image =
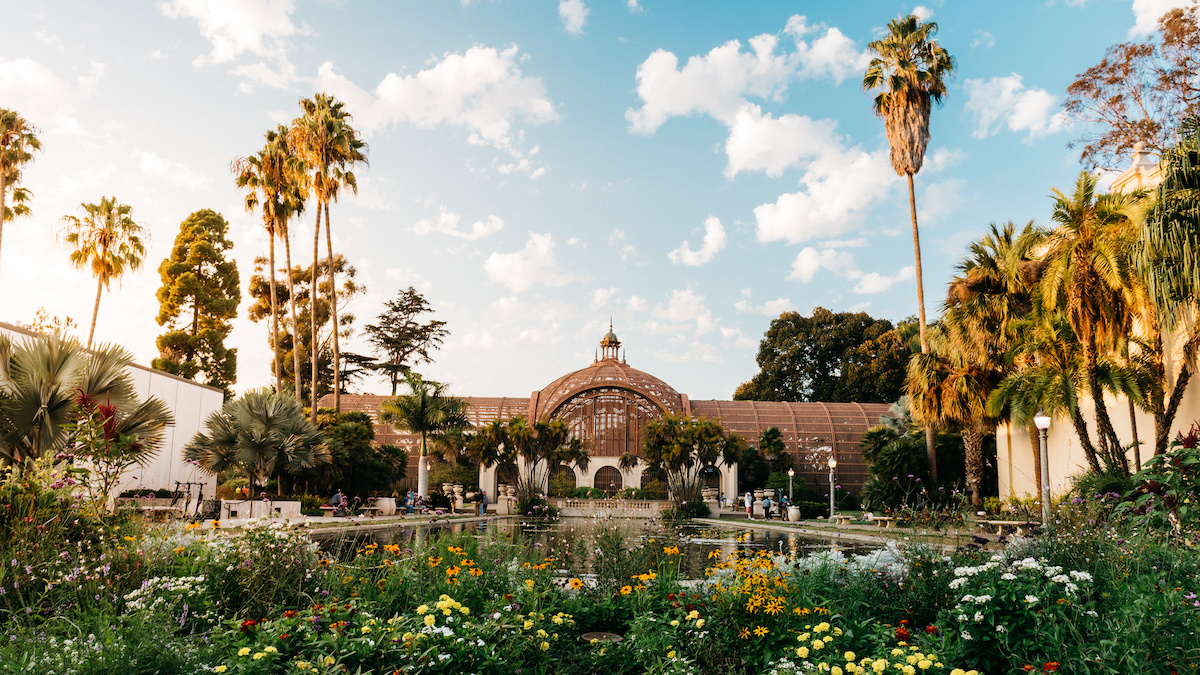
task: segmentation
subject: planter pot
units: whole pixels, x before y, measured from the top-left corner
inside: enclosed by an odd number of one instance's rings
[[[464,486],[456,484],[453,487],[454,494],[460,496],[464,493]]]
[[[773,500],[775,491],[772,489],[764,489],[763,493],[765,497]]]
[[[764,495],[764,490],[753,490],[753,496],[756,501],[761,501]]]
[[[800,507],[794,506],[789,506],[787,509],[787,520],[791,522],[798,522],[801,518],[801,511]]]

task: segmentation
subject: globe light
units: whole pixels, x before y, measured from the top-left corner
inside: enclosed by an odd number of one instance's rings
[[[1034,417],[1034,423],[1036,427],[1041,430],[1045,430],[1049,428],[1051,423],[1051,418],[1040,409]]]

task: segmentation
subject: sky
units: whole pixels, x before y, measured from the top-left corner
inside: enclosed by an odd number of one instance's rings
[[[5,224],[0,252],[0,321],[29,324],[38,310],[74,320],[86,338],[97,285],[87,271],[70,267],[60,220],[109,195],[128,205],[150,237],[144,267],[116,282],[100,301],[95,341],[121,343],[146,364],[156,357],[158,268],[188,214],[210,208],[227,218],[244,291],[267,241],[260,214],[247,212],[229,165],[263,148],[264,133],[299,116],[298,100],[322,91],[341,99],[369,147],[369,165],[356,168],[359,187],[330,208],[335,250],[346,255],[366,290],[348,306],[359,328],[343,350],[370,353],[360,330],[409,285],[422,292],[450,334],[423,373],[461,395],[522,397],[591,362],[611,319],[630,365],[657,376],[694,399],[725,399],[757,372],[756,349],[771,320],[784,311],[862,311],[894,322],[917,314],[907,187],[889,166],[887,138],[860,85],[870,43],[891,20],[911,12],[939,24],[938,40],[958,61],[943,107],[934,110],[924,169],[915,177],[928,314],[936,318],[955,266],[991,223],[1048,221],[1051,187],[1068,190],[1082,169],[1073,141],[1084,132],[1061,111],[1066,87],[1113,44],[1150,34],[1159,15],[1184,0],[1043,0],[1001,3],[869,0],[849,2],[671,0],[177,0],[107,3],[59,0],[6,4],[0,40],[0,108],[14,109],[38,127],[43,149],[24,172],[34,214]],[[239,350],[237,393],[272,383],[269,331],[246,317],[246,295],[227,344]],[[304,265],[312,241],[312,211],[292,223],[294,263]],[[389,393],[381,380],[359,383],[361,393]]]

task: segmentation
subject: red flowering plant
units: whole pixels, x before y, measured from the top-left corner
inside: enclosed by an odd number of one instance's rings
[[[107,395],[102,403],[78,389],[75,401],[73,435],[67,451],[55,457],[71,467],[69,473],[79,476],[91,502],[99,509],[107,510],[107,499],[126,470],[155,453],[159,449],[152,432],[145,440],[138,431],[148,431],[170,421],[170,414],[159,399],[150,399],[124,416]]]

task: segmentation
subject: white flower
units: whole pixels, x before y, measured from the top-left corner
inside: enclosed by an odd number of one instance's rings
[[[1017,579],[1016,575],[1006,572],[1001,577],[1002,580],[1013,580]]]
[[[1097,612],[1093,610],[1089,610],[1085,612],[1086,614],[1093,618],[1097,618],[1098,616]]]
[[[975,604],[985,604],[991,601],[992,596],[988,595],[977,596],[974,600]]]
[[[999,633],[1006,633],[1008,632],[1005,626],[1001,625],[997,625],[995,630]]]
[[[1073,578],[1078,581],[1087,581],[1089,582],[1093,581],[1093,577],[1089,573],[1081,571],[1072,570],[1069,574]]]
[[[959,614],[956,619],[960,622],[964,622],[968,619],[967,618],[965,614]]]
[[[974,615],[973,619],[975,623],[979,623],[983,621],[984,619],[984,615],[980,612],[977,611]]]
[[[1059,574],[1052,577],[1051,581],[1064,584],[1070,583],[1070,579],[1067,575]]]
[[[975,596],[968,594],[969,595],[964,595],[961,600],[961,602],[972,602],[975,600]]]
[[[964,630],[961,634],[961,638],[964,640],[969,640],[967,641],[974,640],[972,636],[969,632],[965,631]]]
[[[966,578],[957,578],[950,582],[949,587],[952,589],[957,589],[966,584],[967,580]]]
[[[1024,599],[1026,603],[1033,604],[1039,602],[1039,598],[1033,595],[1026,595]]]

